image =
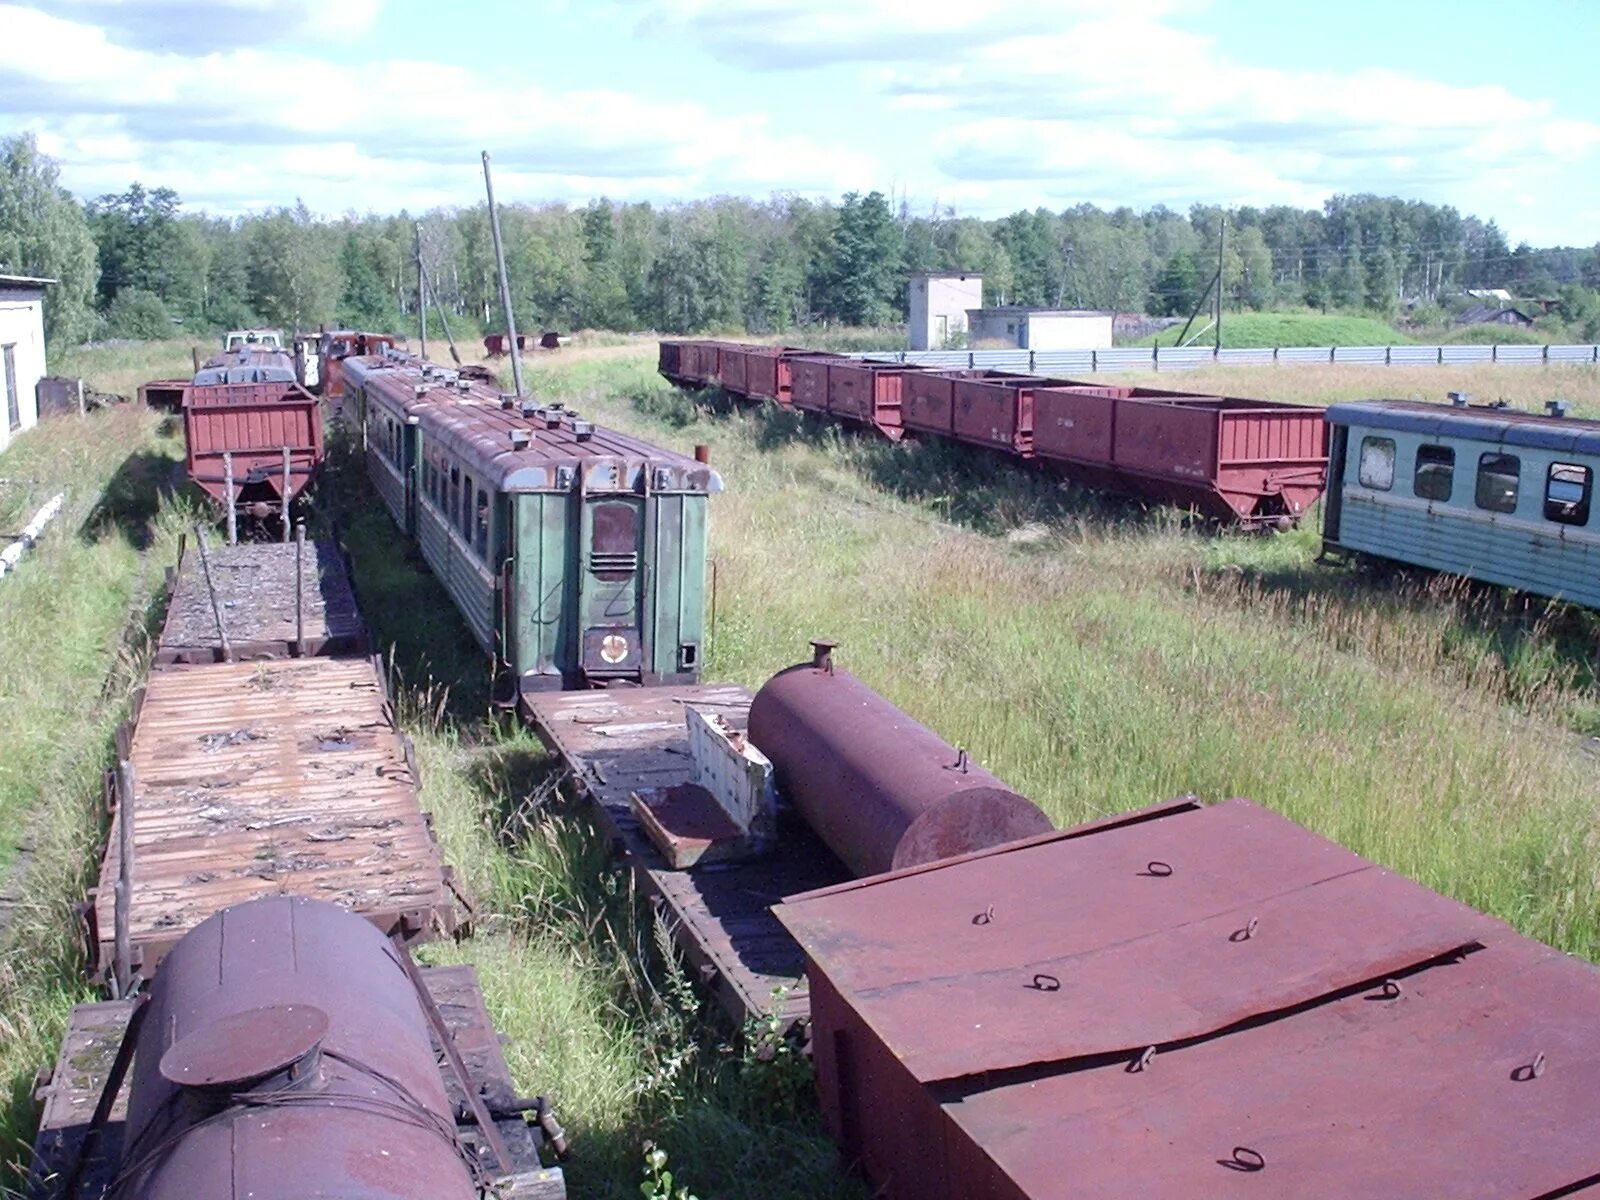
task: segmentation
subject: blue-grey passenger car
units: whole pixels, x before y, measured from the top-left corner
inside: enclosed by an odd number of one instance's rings
[[[1411,401],[1369,401],[1334,405],[1326,411],[1331,433],[1329,478],[1324,517],[1324,550],[1333,555],[1365,554],[1455,574],[1592,607],[1600,607],[1600,511],[1592,502],[1595,473],[1600,467],[1600,422],[1555,415],[1541,415],[1495,406],[1442,405]]]

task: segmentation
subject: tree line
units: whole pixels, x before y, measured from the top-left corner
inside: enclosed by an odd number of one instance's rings
[[[1404,305],[1436,304],[1466,288],[1503,287],[1518,295],[1559,298],[1571,313],[1600,319],[1600,248],[1511,246],[1496,224],[1445,206],[1371,195],[1333,196],[1321,209],[1194,206],[1188,213],[1081,205],[983,220],[943,208],[921,213],[872,191],[829,202],[782,194],[765,200],[723,197],[660,207],[646,203],[502,204],[501,217],[518,328],[782,332],[817,323],[880,325],[904,320],[907,272],[962,269],[983,274],[986,302],[1183,316],[1193,309],[1218,276],[1229,309],[1309,306],[1395,316]],[[46,308],[51,339],[157,336],[262,323],[306,330],[324,324],[403,332],[416,327],[418,252],[439,299],[465,332],[502,325],[486,207],[319,219],[302,204],[233,219],[186,212],[173,190],[132,183],[126,191],[80,203],[59,185],[58,167],[24,134],[0,142],[0,271],[58,278]]]

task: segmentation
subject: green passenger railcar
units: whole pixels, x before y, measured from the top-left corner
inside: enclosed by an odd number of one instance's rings
[[[1600,422],[1561,417],[1558,404],[1548,416],[1489,406],[1445,406],[1412,401],[1371,401],[1333,405],[1326,413],[1331,432],[1330,470],[1324,517],[1324,550],[1334,555],[1353,552],[1444,571],[1592,607],[1600,607],[1600,507],[1592,504],[1596,469],[1600,471]]]
[[[398,526],[413,539],[505,681],[508,697],[536,690],[633,683],[697,681],[704,651],[708,496],[722,488],[718,474],[701,462],[589,423],[561,406],[540,406],[499,394],[490,387],[399,353],[344,363],[369,475]]]

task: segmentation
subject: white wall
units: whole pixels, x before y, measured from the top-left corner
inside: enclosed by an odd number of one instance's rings
[[[948,339],[968,331],[968,310],[980,307],[982,303],[982,277],[974,274],[944,276],[912,277],[909,286],[909,347],[914,350],[943,349]]]
[[[1020,332],[1019,348],[1037,351],[1091,349],[1110,349],[1113,344],[1113,316],[1109,314],[1066,314],[1032,313],[1026,315],[1025,323]]]
[[[0,346],[13,345],[20,426],[15,432],[24,431],[37,423],[37,383],[46,372],[42,309],[42,300],[37,291],[0,287]],[[4,449],[14,435],[4,403],[4,378],[0,374],[0,449]]]

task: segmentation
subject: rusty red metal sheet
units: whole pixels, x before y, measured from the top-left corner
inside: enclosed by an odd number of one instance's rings
[[[952,434],[959,440],[978,445],[1003,450],[1026,457],[1033,453],[1035,390],[1049,381],[1020,375],[995,378],[965,378],[956,380],[953,389]]]
[[[916,1078],[929,1081],[1097,1054],[1116,1053],[1197,1036],[1441,955],[1496,930],[1496,923],[1252,805],[1236,802],[1088,837],[1048,839],[1013,854],[986,856],[839,897],[786,904],[779,916]]]
[[[794,407],[816,412],[826,412],[828,399],[828,368],[832,356],[805,355],[788,358],[791,375],[791,391],[790,400]]]
[[[825,1120],[845,1152],[891,1200],[953,1198],[1288,1196],[1540,1197],[1570,1194],[1600,1177],[1600,974],[1519,936],[1504,925],[1379,868],[1245,801],[1204,809],[1176,806],[907,873],[793,898],[776,911],[808,950],[817,1079]]]
[[[772,761],[777,785],[824,841],[856,874],[868,875],[956,855],[1049,831],[1051,821],[1032,803],[832,661],[830,643],[817,642],[814,660],[779,672],[757,693],[749,713],[749,740]]]
[[[192,386],[187,392],[183,409],[188,476],[219,503],[226,503],[227,457],[230,454],[235,504],[258,502],[274,506],[286,495],[292,501],[314,477],[323,458],[323,430],[319,400],[294,383],[235,383]],[[287,483],[284,474],[284,451],[289,461]]]
[[[892,440],[899,440],[903,433],[901,414],[904,379],[921,372],[919,368],[898,364],[890,364],[840,358],[830,364],[827,375],[827,409],[831,415],[850,422],[869,425]]]
[[[1397,995],[1375,987],[1282,1020],[1161,1054],[1139,1073],[1118,1064],[1012,1082],[947,1100],[943,1109],[964,1146],[951,1156],[971,1178],[1003,1177],[1007,1185],[985,1195],[1180,1198],[1196,1196],[1292,1196],[1300,1200],[1342,1200],[1362,1196],[1453,1198],[1546,1197],[1600,1191],[1600,984],[1592,967],[1520,938],[1507,938],[1478,952],[1398,981]]]

